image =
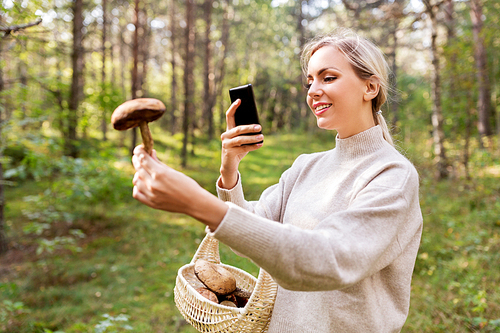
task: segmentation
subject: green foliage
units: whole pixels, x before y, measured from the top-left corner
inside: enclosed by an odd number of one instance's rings
[[[13,324],[23,319],[30,311],[25,305],[22,301],[19,301],[19,290],[18,286],[14,283],[4,283],[0,282],[0,295],[3,300],[0,303],[0,331],[6,331],[13,326]]]
[[[23,247],[30,248],[44,242],[45,251],[30,262],[15,262],[10,267],[18,273],[7,273],[7,282],[0,284],[0,298],[22,305],[22,312],[3,311],[10,319],[9,331],[30,332],[58,331],[71,332],[105,332],[146,331],[195,332],[184,321],[175,307],[172,292],[178,268],[189,262],[204,234],[203,227],[192,219],[151,209],[130,200],[130,180],[133,174],[114,167],[116,172],[94,171],[96,167],[120,165],[104,147],[100,152],[103,157],[94,157],[80,161],[70,160],[52,176],[41,177],[39,182],[24,181],[35,188],[30,196],[14,196],[15,186],[6,193],[12,207],[7,218],[14,221],[12,233],[21,228],[15,239],[24,239]],[[495,166],[500,165],[500,156],[493,150],[487,153],[474,149],[471,158],[471,180],[462,178],[436,183],[430,176],[433,165],[419,153],[425,150],[425,142],[415,141],[416,146],[405,146],[408,158],[415,162],[421,175],[421,205],[424,218],[424,232],[412,282],[412,303],[404,332],[497,332],[500,321],[497,264],[500,260],[500,228],[498,196],[500,192]],[[299,154],[330,149],[334,143],[332,133],[315,133],[267,135],[265,147],[248,155],[241,164],[245,193],[249,199],[257,199],[263,189],[276,182],[281,174]],[[218,173],[220,154],[220,142],[198,142],[192,165],[184,171],[212,192]],[[78,175],[85,175],[87,184],[105,184],[105,178],[118,177],[110,182],[123,196],[108,201],[101,195],[100,200],[106,201],[106,209],[99,214],[88,214],[99,204],[84,194],[86,190],[93,196],[99,185],[91,185],[75,194],[61,194],[75,185]],[[220,252],[223,261],[257,275],[258,268],[247,259],[238,257],[226,246],[221,244]],[[159,132],[156,138],[160,160],[166,160],[172,167],[179,168],[180,161],[173,150],[160,148],[171,145],[170,138]],[[81,251],[57,251],[64,241],[57,237],[71,237],[70,245],[80,247]],[[89,234],[88,227],[106,223],[111,226]],[[67,224],[65,234],[55,235],[54,226],[60,230]],[[117,320],[125,315],[130,322]],[[27,239],[22,229],[29,233]]]
[[[129,330],[133,330],[133,327],[123,323],[128,321],[128,316],[121,314],[115,317],[111,316],[108,314],[104,314],[103,317],[107,319],[99,322],[95,327],[94,333],[113,333],[125,331]]]
[[[121,90],[113,83],[108,83],[102,84],[102,82],[96,86],[87,87],[85,92],[87,97],[85,102],[82,105],[86,111],[80,121],[80,126],[83,132],[87,132],[87,128],[100,128],[102,119],[104,118],[107,124],[111,116],[111,112],[126,99]]]
[[[51,155],[38,151],[29,151],[18,167],[6,171],[6,178],[12,178],[16,177],[21,180],[32,179],[39,181],[48,179],[53,180],[50,187],[41,194],[35,197],[27,197],[26,200],[34,203],[37,207],[37,211],[40,212],[40,205],[51,204],[45,214],[50,220],[53,210],[57,211],[58,206],[71,207],[76,207],[80,204],[96,205],[105,201],[114,204],[122,200],[124,196],[129,194],[131,184],[122,172],[112,162],[98,159],[85,160],[78,158],[74,159],[64,156],[56,159]]]
[[[105,209],[106,205],[116,205],[130,197],[131,189],[131,181],[117,166],[117,162],[98,158],[89,159],[71,158],[61,155],[62,148],[57,140],[36,136],[24,141],[27,145],[21,144],[11,152],[23,151],[22,160],[17,162],[17,166],[7,170],[4,174],[5,178],[19,181],[34,180],[38,182],[48,181],[46,188],[40,193],[23,197],[23,201],[28,204],[22,212],[28,222],[22,227],[24,235],[31,235],[37,237],[37,254],[46,253],[50,254],[59,249],[65,249],[74,252],[82,251],[76,243],[86,235],[73,224],[80,220],[97,218]],[[55,231],[63,224],[68,230],[66,235],[60,235]],[[97,156],[110,156],[104,148]]]
[[[6,323],[8,319],[12,317],[16,317],[25,313],[30,312],[25,309],[23,302],[13,302],[9,300],[3,300],[3,301],[0,305],[0,324],[2,324]]]
[[[472,180],[462,178],[436,183],[432,178],[424,177],[421,183],[421,205],[424,218],[424,230],[413,279],[412,300],[408,322],[406,328],[410,331],[418,331],[420,327],[435,327],[431,331],[467,332],[472,331],[497,332],[500,314],[496,306],[500,301],[498,290],[498,278],[495,267],[500,259],[500,222],[498,214],[498,197],[500,190],[498,183],[498,176],[493,166],[500,164],[500,156],[495,153],[488,153],[485,163],[482,163],[484,152],[476,149],[471,157]]]
[[[2,157],[6,190],[6,226],[12,251],[0,263],[0,332],[129,332],[128,320],[133,321],[133,331],[194,332],[174,307],[172,291],[177,269],[189,261],[203,235],[203,228],[189,218],[150,210],[131,199],[131,166],[123,135],[108,130],[106,142],[99,141],[101,121],[109,118],[113,109],[127,98],[130,90],[129,65],[116,53],[107,60],[107,82],[101,83],[101,1],[84,2],[86,63],[84,95],[77,112],[79,159],[64,158],[62,145],[69,114],[72,71],[70,58],[72,1],[3,1],[1,26],[24,24],[43,16],[44,23],[27,31],[14,32],[2,40],[0,64],[5,85],[0,93],[2,118]],[[401,48],[397,50],[397,102],[396,145],[418,168],[421,178],[421,202],[424,215],[424,232],[413,279],[412,302],[404,332],[499,332],[500,322],[497,264],[500,259],[500,204],[498,138],[483,141],[484,150],[478,148],[476,123],[477,85],[469,4],[454,0],[456,37],[440,44],[442,100],[446,149],[456,178],[437,183],[433,180],[431,107],[428,51],[420,35],[425,24],[408,16],[399,21]],[[227,51],[225,77],[219,83],[215,118],[222,118],[229,103],[227,87],[253,82],[266,138],[265,147],[248,155],[241,166],[247,199],[257,199],[264,188],[273,184],[298,154],[329,149],[333,146],[333,135],[309,129],[314,120],[303,107],[305,94],[300,84],[300,28],[304,28],[306,37],[332,29],[338,25],[370,27],[361,33],[374,38],[386,51],[392,48],[388,26],[395,22],[376,19],[381,9],[360,12],[355,21],[339,2],[243,0],[226,2],[215,0],[210,38],[214,44],[212,64],[217,77],[223,51]],[[172,112],[180,119],[182,109],[171,104],[171,58],[177,59],[179,105],[181,100],[182,39],[172,46],[170,36],[182,36],[181,30],[153,28],[147,74],[143,81],[149,96],[163,100],[167,106],[167,122]],[[193,155],[185,172],[213,193],[220,161],[220,141],[204,141],[204,125],[199,121],[203,103],[202,56],[196,62],[194,133],[198,137],[189,145]],[[487,68],[491,81],[493,106],[499,103],[500,3],[485,1],[483,37],[488,50]],[[127,53],[126,42],[132,35],[124,28],[130,21],[130,2],[113,2],[108,9],[108,45]],[[169,136],[157,126],[152,126],[158,157],[178,169],[182,134]],[[164,22],[171,9],[171,1],[154,3],[147,7],[149,21]],[[256,275],[256,266],[221,246],[222,259]],[[230,40],[226,46],[221,45],[223,19],[228,19]],[[184,18],[184,3],[176,1],[178,23]],[[470,140],[468,165],[464,165],[466,139]],[[198,18],[196,24],[201,32],[206,23]],[[414,2],[404,2],[412,14]],[[222,119],[216,127],[225,128]],[[290,129],[307,131],[287,133]],[[123,36],[124,44],[116,44]]]
[[[61,249],[65,249],[69,250],[73,252],[81,252],[82,250],[80,247],[76,246],[76,242],[74,238],[66,236],[58,236],[51,240],[45,239],[37,239],[38,245],[39,245],[35,254],[39,255],[45,252],[52,253],[56,250]],[[80,230],[79,234],[82,234]]]
[[[130,195],[131,191],[130,180],[111,164],[104,161],[85,161],[81,159],[69,159],[63,157],[54,169],[60,177],[51,182],[50,186],[40,194],[24,197],[25,201],[30,203],[29,208],[22,212],[30,222],[26,224],[23,230],[25,234],[34,234],[38,236],[42,235],[45,231],[55,227],[55,223],[64,223],[70,226],[74,221],[98,217],[98,208],[104,205],[116,205]],[[68,236],[60,236],[50,239],[39,239],[37,254],[45,252],[51,253],[56,249],[62,248],[77,252],[82,250],[76,244],[77,240],[86,237],[80,229],[70,229]],[[43,176],[54,177],[54,172]],[[36,170],[35,167],[28,170]]]

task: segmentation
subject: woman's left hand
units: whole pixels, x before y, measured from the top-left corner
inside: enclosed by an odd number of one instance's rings
[[[227,205],[207,191],[202,188],[196,181],[182,173],[171,168],[158,160],[155,149],[150,157],[146,152],[141,144],[134,149],[134,155],[132,159],[133,165],[136,171],[133,181],[133,197],[139,201],[153,208],[173,212],[186,214],[195,218],[208,225],[214,231],[227,212]]]

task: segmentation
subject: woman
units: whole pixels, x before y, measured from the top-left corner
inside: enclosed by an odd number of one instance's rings
[[[227,113],[228,130],[222,135],[222,163],[217,188],[219,199],[202,189],[195,181],[148,156],[141,147],[136,148],[133,159],[137,172],[134,178],[134,198],[152,207],[187,214],[203,222],[217,239],[253,261],[272,275],[279,285],[269,332],[399,332],[404,324],[409,308],[411,278],[422,232],[422,219],[418,197],[418,175],[413,165],[394,148],[380,109],[387,96],[388,84],[387,65],[381,52],[369,41],[351,33],[343,33],[314,40],[305,48],[302,59],[307,81],[307,103],[316,117],[319,128],[337,131],[335,148],[328,151],[299,156],[290,168],[281,175],[279,183],[265,190],[258,202],[248,202],[244,199],[238,167],[240,161],[249,151],[257,149],[262,145],[242,145],[262,141],[262,136],[240,136],[260,129],[253,126],[234,126],[234,114],[239,102],[233,103]]]

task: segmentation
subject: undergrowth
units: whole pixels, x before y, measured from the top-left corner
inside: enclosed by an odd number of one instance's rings
[[[205,233],[202,225],[188,217],[154,210],[140,204],[131,198],[133,172],[126,148],[114,148],[110,143],[101,143],[98,150],[89,152],[81,159],[66,159],[58,156],[59,148],[55,142],[37,143],[36,150],[28,144],[6,173],[13,185],[6,190],[6,226],[9,239],[9,252],[0,257],[0,332],[196,332],[183,319],[173,303],[173,290],[177,269],[189,262]],[[421,177],[420,199],[424,222],[424,232],[414,272],[410,313],[403,332],[500,332],[500,279],[497,266],[500,259],[500,158],[495,149],[473,150],[468,166],[469,179],[458,162],[453,179],[437,182],[431,177],[434,173],[428,146],[423,145],[405,146],[404,154],[416,164]],[[299,154],[333,148],[333,136],[304,133],[267,136],[265,147],[245,157],[240,169],[247,199],[257,199],[264,188],[278,181],[280,175]],[[199,142],[184,171],[213,193],[220,163],[219,142]],[[173,138],[155,133],[156,148],[160,159],[180,170],[179,143]],[[247,259],[238,257],[221,243],[221,260],[256,275],[259,269]]]

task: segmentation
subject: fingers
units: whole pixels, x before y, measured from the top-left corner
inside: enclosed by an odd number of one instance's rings
[[[141,191],[139,186],[134,186],[133,189],[132,197],[142,203],[150,207],[155,208],[159,208],[155,202],[151,199],[151,194],[146,193],[142,191]]]
[[[134,149],[133,154],[136,155],[140,155],[141,153],[143,154],[147,154],[147,153],[144,148],[143,144],[141,144],[137,146]]]
[[[226,131],[226,132],[222,133],[221,138],[222,140],[227,139],[229,139],[244,135],[251,137],[251,134],[254,134],[254,139],[262,129],[261,125],[257,124],[254,125],[243,125],[235,127]],[[261,137],[254,142],[253,143],[260,141],[264,138],[262,137]]]
[[[132,162],[136,171],[143,167],[146,171],[154,176],[156,173],[161,172],[162,168],[170,168],[159,160],[156,152],[153,148],[152,155],[149,155],[141,144],[134,149],[134,154],[132,158]]]
[[[134,187],[140,192],[144,194],[150,194],[152,191],[151,185],[152,183],[152,179],[151,175],[141,168],[134,174],[133,183]]]
[[[139,190],[137,186],[134,186],[133,189],[133,198],[141,202],[142,203],[146,203],[146,196],[142,193]]]
[[[149,154],[146,153],[144,149],[140,149],[142,150],[137,150],[137,154],[136,152],[135,154],[136,150],[134,150],[134,154],[132,158],[132,162],[134,167],[136,171],[143,169],[148,170],[146,171],[151,172],[151,163],[147,164],[149,163],[147,162],[151,160],[154,161]]]
[[[229,108],[226,113],[226,119],[227,129],[226,133],[228,132],[233,133],[237,133],[233,136],[244,134],[242,133],[255,133],[261,131],[261,126],[258,124],[252,125],[248,125],[236,126],[234,116],[237,109],[241,103],[241,99],[237,99]]]
[[[240,105],[242,100],[238,99],[232,103],[226,113],[226,118],[227,130],[221,136],[221,140],[223,141],[223,148],[239,147],[239,146],[256,144],[258,142],[263,141],[263,136],[260,134],[255,134],[261,132],[262,128],[259,124],[255,124],[236,126],[235,121],[235,112]],[[225,140],[231,140],[228,142],[224,143]]]
[[[155,149],[152,150],[152,155],[151,155],[153,159],[159,162],[160,162],[157,156],[157,153]]]
[[[249,135],[245,135],[245,130],[242,129],[238,130],[244,126],[239,126],[233,130],[226,132],[221,135],[222,145],[222,149],[229,149],[237,147],[247,147],[250,145],[254,146],[258,144],[263,141],[264,137],[262,134]]]
[[[132,163],[136,171],[140,169],[141,168],[141,164],[139,160],[139,155],[135,155],[135,153],[132,157]]]
[[[165,177],[156,177],[156,174],[151,175],[151,174],[147,172],[145,168],[139,168],[135,174],[133,180],[133,198],[153,208],[159,208],[158,203],[158,198],[163,197],[162,192],[168,184],[168,182],[165,182]]]
[[[155,149],[152,149],[152,151],[151,155],[148,154],[144,148],[143,144],[140,144],[134,148],[133,154],[138,156],[142,154],[148,155],[152,157],[154,160],[159,161],[158,156],[157,158],[157,153]]]
[[[137,170],[142,167],[142,161],[144,160],[145,156],[151,157],[155,162],[161,163],[157,156],[157,153],[155,149],[152,150],[152,154],[150,155],[146,152],[143,145],[142,144],[137,146],[136,146],[133,152],[134,154],[132,158],[132,162],[135,169]]]
[[[242,100],[238,99],[234,102],[233,102],[229,108],[226,113],[226,118],[227,130],[234,128],[236,126],[235,123],[234,115],[237,109],[241,103],[241,101]]]

